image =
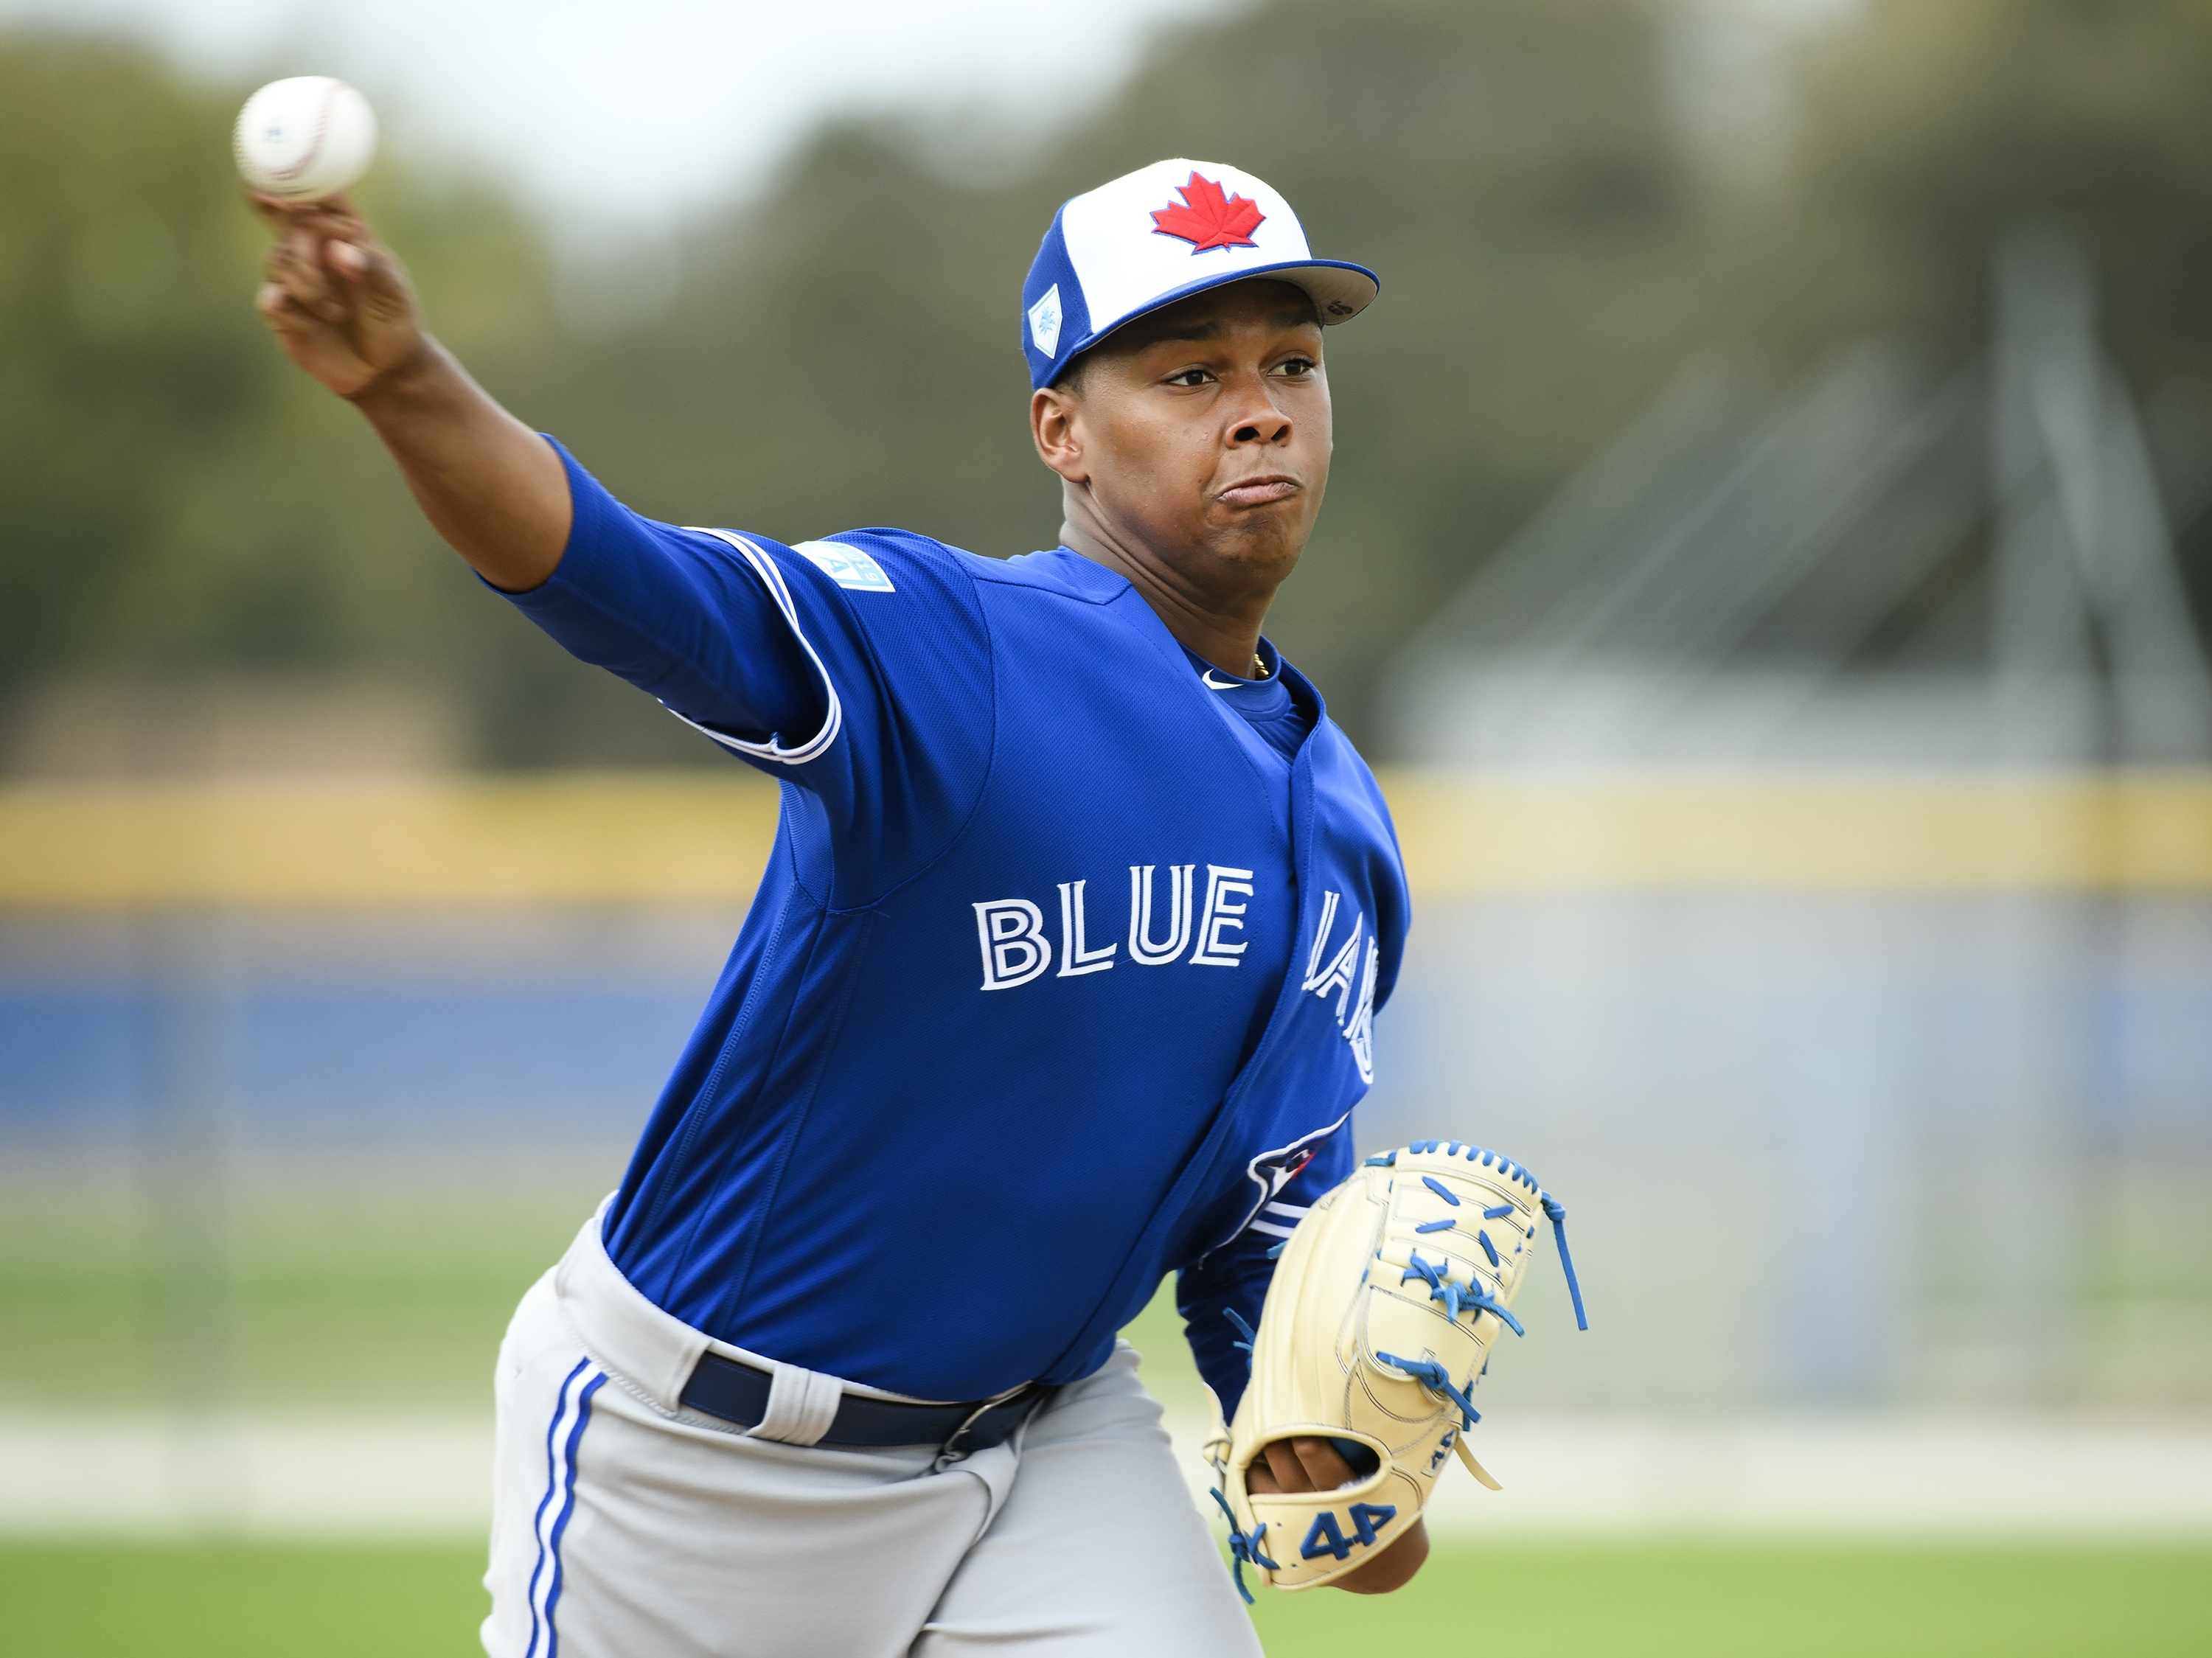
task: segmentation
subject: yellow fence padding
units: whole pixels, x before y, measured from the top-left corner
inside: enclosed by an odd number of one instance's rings
[[[2205,889],[2212,886],[2212,775],[2172,774],[1944,781],[1899,777],[1504,781],[1406,775],[1386,780],[1415,892],[1428,898],[1495,891],[1696,888],[1920,890]]]
[[[691,902],[742,902],[752,891],[775,831],[776,789],[746,774],[640,772],[397,780],[204,782],[105,786],[20,785],[0,789],[0,908],[107,908],[173,905],[286,907]],[[2212,890],[2212,774],[1939,780],[1911,777],[1513,780],[1399,773],[1384,778],[1417,897],[1433,899],[1492,893],[1686,888],[1811,890]]]
[[[20,786],[0,792],[0,906],[119,907],[154,905],[359,906],[744,901],[756,886],[776,826],[777,789],[750,777],[660,772],[397,781],[263,782],[98,787]]]

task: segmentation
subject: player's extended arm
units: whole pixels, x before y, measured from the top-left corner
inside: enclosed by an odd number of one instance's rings
[[[544,440],[499,405],[423,328],[404,267],[343,197],[301,204],[257,196],[256,205],[276,232],[256,307],[289,356],[322,385],[361,409],[396,460],[422,509],[444,539],[490,583],[512,592],[535,588],[552,575],[568,540],[572,508],[568,483],[561,460]]]

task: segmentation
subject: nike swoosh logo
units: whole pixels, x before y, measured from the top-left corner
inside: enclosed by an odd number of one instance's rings
[[[1209,668],[1202,672],[1202,681],[1208,688],[1217,691],[1235,689],[1243,688],[1242,682],[1216,680],[1212,669]]]

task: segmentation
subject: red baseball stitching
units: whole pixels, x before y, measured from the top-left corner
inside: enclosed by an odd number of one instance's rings
[[[313,137],[307,149],[298,161],[288,167],[268,170],[267,176],[275,180],[288,180],[298,177],[308,168],[318,156],[328,127],[330,113],[341,84],[334,81],[327,87],[317,114]]]

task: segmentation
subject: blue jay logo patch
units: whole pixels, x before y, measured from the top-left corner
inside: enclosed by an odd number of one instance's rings
[[[1310,1145],[1301,1145],[1265,1154],[1253,1160],[1250,1171],[1254,1177],[1266,1181],[1270,1196],[1280,1192],[1311,1160],[1315,1151]]]
[[[1031,337],[1039,352],[1048,358],[1054,355],[1063,323],[1063,313],[1058,284],[1054,283],[1026,313]]]

